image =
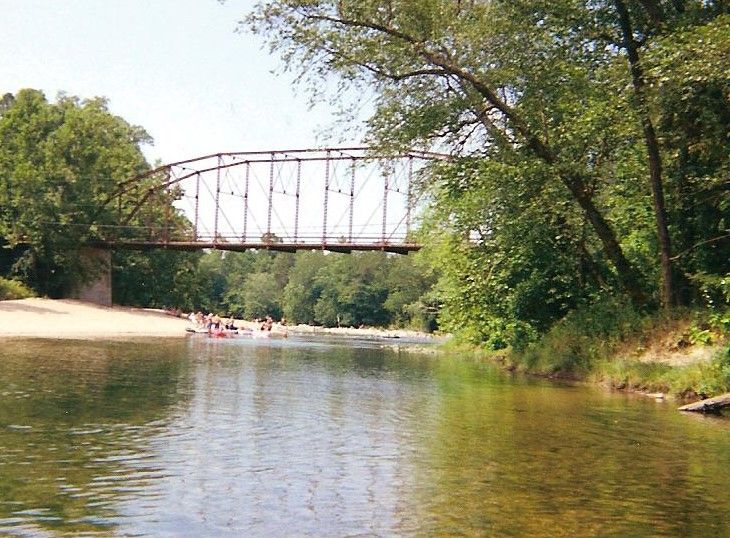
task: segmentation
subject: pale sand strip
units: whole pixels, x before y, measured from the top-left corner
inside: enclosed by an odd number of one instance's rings
[[[32,299],[0,301],[0,338],[29,337],[68,339],[85,339],[135,337],[183,337],[190,325],[187,319],[178,318],[158,310],[116,306],[106,307],[75,300]],[[288,334],[308,335],[313,334],[355,337],[396,338],[414,338],[437,341],[444,338],[413,331],[369,328],[328,328],[303,325],[284,327],[276,323],[273,332],[276,337]],[[249,321],[236,320],[237,326],[257,330],[260,324]]]
[[[29,337],[81,339],[107,338],[137,336],[142,337],[184,337],[188,321],[166,314],[162,311],[124,307],[105,307],[74,300],[55,300],[36,298],[31,299],[0,301],[0,338],[9,337]]]

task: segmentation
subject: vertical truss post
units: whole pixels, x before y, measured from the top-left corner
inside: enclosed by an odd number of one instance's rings
[[[163,241],[166,245],[169,241],[169,235],[170,213],[170,206],[168,197],[165,188],[162,191],[162,201],[164,204],[164,216]]]
[[[273,199],[274,177],[274,169],[275,153],[271,152],[271,157],[269,179],[269,190],[268,203],[267,226],[267,230],[266,234],[267,240],[271,240],[271,223],[272,219]]]
[[[386,172],[384,175],[384,180],[383,203],[383,207],[382,228],[381,241],[384,245],[386,242],[386,236],[387,214],[387,202],[389,187],[389,176],[386,168]]]
[[[322,246],[323,250],[326,245],[327,223],[328,201],[330,178],[330,150],[327,150],[326,154],[325,165],[325,187],[324,191],[323,214]]]
[[[408,169],[408,176],[406,208],[406,234],[405,241],[408,242],[410,241],[411,222],[411,216],[413,200],[412,186],[413,166],[413,155],[409,156]]]
[[[118,198],[118,222],[121,223],[122,221],[122,194],[120,191]],[[115,228],[114,230],[113,239],[118,240],[119,238],[119,229]]]
[[[355,183],[356,163],[355,159],[352,159],[351,166],[351,182],[350,189],[349,212],[348,235],[348,241],[351,245],[353,241],[353,223],[354,209],[355,187]]]
[[[216,183],[215,206],[214,227],[214,231],[213,244],[217,243],[218,239],[218,227],[220,204],[219,206],[220,198],[220,177],[221,171],[222,157],[219,153],[218,158],[218,165],[216,173]]]
[[[243,228],[242,243],[245,243],[247,239],[247,225],[249,193],[250,167],[250,162],[246,162],[245,175],[244,205]]]
[[[196,173],[196,178],[195,204],[194,213],[194,226],[193,230],[194,236],[194,240],[196,241],[198,240],[199,220],[199,211],[200,189],[200,183],[201,179],[200,177],[200,173]]]
[[[300,159],[297,159],[297,175],[296,182],[295,205],[294,232],[294,242],[296,243],[298,239],[299,210],[300,206],[300,196],[301,174],[301,168],[302,164]]]

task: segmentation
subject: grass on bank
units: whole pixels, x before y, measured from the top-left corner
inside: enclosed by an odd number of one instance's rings
[[[0,300],[6,300],[23,299],[35,296],[35,293],[25,285],[17,280],[7,279],[0,277]]]
[[[682,398],[709,397],[730,391],[730,309],[725,312],[689,310],[678,310],[669,315],[661,313],[647,314],[639,312],[626,303],[616,300],[608,300],[571,313],[555,325],[537,341],[520,350],[512,349],[497,351],[478,350],[479,355],[504,363],[507,368],[535,375],[587,380],[619,389],[668,393]],[[451,345],[451,350],[465,350],[456,342]]]
[[[693,363],[673,366],[665,363],[652,362],[644,363],[621,358],[611,361],[601,361],[589,378],[615,388],[651,392],[661,392],[673,394],[681,398],[706,398],[730,392],[730,346],[718,349],[709,359]]]

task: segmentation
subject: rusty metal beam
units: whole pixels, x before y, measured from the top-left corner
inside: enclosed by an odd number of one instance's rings
[[[128,241],[117,240],[113,241],[90,241],[88,245],[97,248],[118,250],[136,250],[143,251],[157,249],[176,250],[180,251],[211,250],[243,251],[248,250],[265,250],[286,252],[324,250],[334,252],[349,253],[355,251],[380,251],[401,254],[406,254],[420,250],[423,246],[419,244],[386,244],[379,242],[370,244],[354,243],[326,243],[322,245],[299,243],[260,242],[232,243],[223,242],[181,241],[171,241],[164,243],[153,241]]]

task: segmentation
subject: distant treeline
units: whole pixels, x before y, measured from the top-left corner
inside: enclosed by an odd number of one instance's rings
[[[432,331],[437,328],[436,319],[439,304],[432,288],[435,278],[432,271],[416,256],[389,255],[381,252],[342,254],[304,251],[294,254],[263,251],[231,252],[214,251],[203,254],[186,254],[189,264],[186,272],[181,266],[171,267],[170,273],[150,275],[146,267],[139,267],[139,254],[115,253],[114,300],[123,304],[173,306],[190,311],[199,310],[250,319],[262,318],[268,315],[292,323],[302,323],[329,326],[397,326]],[[172,262],[181,255],[160,251],[148,255],[154,257],[170,257]]]

